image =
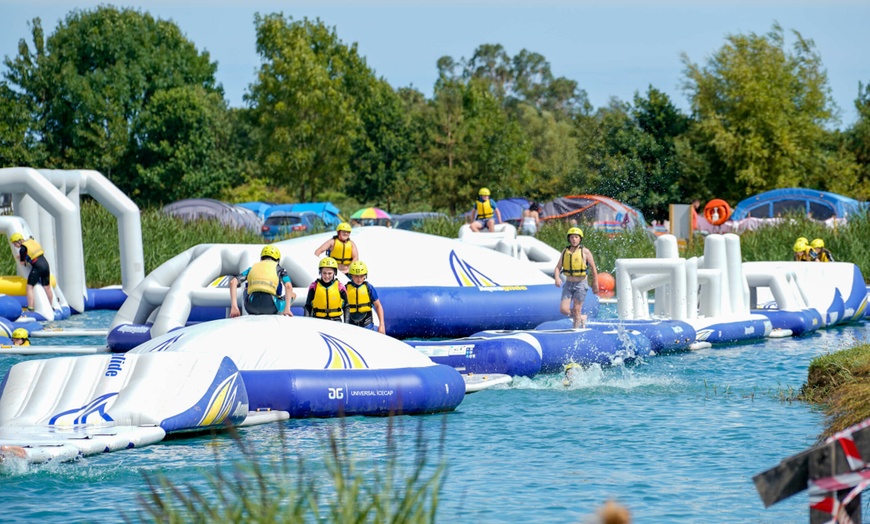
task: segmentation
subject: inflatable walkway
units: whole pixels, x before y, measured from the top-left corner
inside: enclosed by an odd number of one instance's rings
[[[83,455],[144,446],[162,440],[166,434],[232,425],[253,424],[293,417],[328,417],[362,415],[419,414],[454,410],[465,395],[465,381],[453,367],[436,364],[405,343],[370,331],[331,321],[277,316],[251,316],[200,324],[165,334],[126,354],[82,356],[28,361],[14,365],[0,384],[0,456],[36,462],[73,459]]]

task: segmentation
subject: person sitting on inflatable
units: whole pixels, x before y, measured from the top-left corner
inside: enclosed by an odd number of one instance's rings
[[[22,265],[29,263],[31,266],[31,270],[28,276],[26,285],[27,311],[34,311],[34,286],[38,284],[42,285],[50,304],[53,304],[53,294],[50,283],[50,270],[48,262],[44,256],[44,249],[31,237],[25,240],[21,233],[15,233],[11,235],[10,240],[15,247],[19,250],[19,260]]]
[[[817,238],[810,243],[811,249],[811,255],[814,260],[821,262],[831,262],[835,261],[832,254],[825,246],[823,239]]]
[[[11,336],[12,342],[14,346],[30,346],[29,336],[29,332],[24,328],[17,328],[12,332]]]
[[[351,263],[359,259],[357,247],[355,243],[350,238],[352,228],[349,223],[341,222],[336,229],[336,235],[332,238],[328,240],[315,250],[314,254],[319,257],[323,253],[332,258],[337,262],[339,270],[346,274]]]
[[[280,313],[287,316],[293,316],[291,309],[291,301],[297,297],[292,288],[291,281],[285,269],[279,263],[282,254],[275,246],[267,245],[261,251],[261,260],[244,271],[241,275],[231,278],[229,285],[231,302],[230,309],[230,317],[235,318],[241,314],[237,304],[237,288],[240,282],[246,283],[244,304],[246,312],[251,315],[271,315]],[[286,290],[290,291],[291,300],[286,300]]]
[[[385,324],[383,310],[377,291],[367,280],[368,271],[365,263],[361,261],[355,261],[350,264],[349,272],[351,280],[346,287],[348,302],[348,323],[376,331],[385,335]],[[372,309],[376,310],[380,324],[376,327],[373,321]]]
[[[566,277],[565,285],[562,289],[560,308],[560,312],[564,315],[572,317],[574,330],[580,327],[586,328],[586,316],[581,313],[587,290],[591,287],[594,294],[598,295],[597,270],[593,256],[589,250],[581,245],[583,233],[579,227],[573,227],[567,230],[567,239],[569,244],[563,251],[554,270],[555,285],[560,288],[563,284],[559,274],[563,272]],[[587,270],[591,276],[591,282],[587,281]],[[573,300],[573,308],[570,307]]]
[[[800,236],[796,241],[793,247],[794,255],[793,261],[813,261],[810,254],[811,250],[811,247],[806,238]]]
[[[335,279],[338,269],[338,263],[332,257],[327,257],[320,260],[319,265],[320,278],[316,280],[310,285],[305,305],[305,314],[308,316],[342,322],[346,320],[348,305],[348,297],[345,287]]]
[[[490,199],[490,190],[484,187],[479,190],[479,196],[472,214],[472,220],[469,228],[474,232],[479,232],[482,228],[486,227],[490,232],[494,232],[496,223],[494,217],[497,217],[498,223],[502,222],[501,214],[497,207],[496,202]]]

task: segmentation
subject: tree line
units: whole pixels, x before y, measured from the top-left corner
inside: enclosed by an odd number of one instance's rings
[[[629,102],[613,99],[606,107],[594,108],[578,81],[555,75],[544,56],[524,49],[512,57],[498,44],[480,45],[469,58],[442,57],[436,64],[438,76],[431,99],[412,87],[393,88],[370,68],[354,44],[346,44],[324,22],[275,14],[255,15],[256,48],[262,62],[245,95],[243,108],[230,108],[214,75],[218,65],[192,43],[177,25],[138,10],[106,6],[72,11],[47,38],[38,17],[30,25],[30,41],[22,38],[16,56],[5,56],[0,91],[0,165],[98,169],[144,208],[185,198],[211,197],[229,201],[353,201],[397,212],[435,209],[453,214],[466,210],[482,185],[491,188],[495,199],[516,196],[542,201],[561,195],[587,193],[610,196],[639,208],[649,219],[666,218],[669,203],[723,198],[734,203],[759,192],[780,187],[801,187],[832,191],[863,200],[870,198],[870,85],[857,85],[858,122],[841,131],[824,67],[812,40],[774,24],[768,34],[731,34],[707,61],[698,65],[685,56],[683,86],[691,107],[686,114],[653,85]]]

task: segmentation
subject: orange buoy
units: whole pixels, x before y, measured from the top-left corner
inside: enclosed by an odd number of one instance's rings
[[[610,274],[605,272],[599,272],[598,274],[597,283],[600,296],[612,297],[614,293],[615,285],[615,281],[614,277]]]
[[[720,225],[727,221],[730,216],[732,211],[729,205],[726,201],[719,199],[713,199],[707,203],[704,209],[704,216],[709,223],[713,225]]]

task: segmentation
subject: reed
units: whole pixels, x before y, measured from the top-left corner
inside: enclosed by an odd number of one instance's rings
[[[278,443],[267,455],[233,435],[242,460],[227,467],[216,453],[214,471],[206,473],[204,487],[177,484],[162,473],[145,473],[148,491],[139,497],[139,508],[127,520],[179,523],[244,522],[379,522],[435,523],[440,493],[446,478],[443,444],[445,440],[446,422],[442,422],[438,465],[430,463],[430,452],[421,421],[418,421],[413,448],[401,449],[392,416],[386,430],[384,457],[373,457],[371,462],[358,460],[348,449],[348,439],[344,424],[330,431],[323,445],[323,465],[312,464],[310,458],[287,459],[294,454],[282,427]]]

